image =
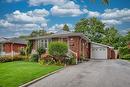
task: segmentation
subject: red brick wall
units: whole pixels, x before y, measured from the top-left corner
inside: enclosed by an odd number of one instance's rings
[[[7,53],[10,53],[11,51],[11,43],[5,43],[3,46],[3,51]]]
[[[77,58],[80,58],[82,54],[83,57],[83,53],[84,55],[84,57],[89,58],[90,56],[90,47],[88,41],[87,43],[85,39],[84,41],[81,37],[77,36],[72,36],[74,37],[69,37],[69,45],[71,46],[69,46],[71,50],[77,53]],[[84,49],[84,53],[83,52]]]
[[[14,52],[19,53],[20,49],[21,48],[26,46],[27,45],[19,44],[13,44],[13,50]],[[11,49],[12,43],[5,43],[3,48],[4,52],[9,53],[11,52],[12,48]]]
[[[71,37],[67,38],[69,39],[69,48],[73,51],[77,53],[77,58],[81,57],[80,56],[80,48],[79,50],[80,46],[79,48],[80,44],[79,46],[80,42],[80,37],[76,36]]]
[[[90,53],[89,50],[89,43],[85,40],[81,39],[81,51],[80,52],[82,53],[79,53],[83,56],[84,54],[84,57],[89,58],[90,57],[89,54]],[[83,51],[84,49],[84,53]]]
[[[77,53],[77,58],[80,58],[81,54],[83,54],[82,50],[84,49],[84,54],[86,58],[90,58],[90,44],[88,42],[87,43],[85,39],[84,41],[81,37],[77,36],[69,36],[71,37],[57,38],[52,38],[52,41],[63,41],[67,43],[69,42],[69,48],[73,51]],[[35,47],[35,41],[32,40],[33,44],[33,49],[37,49]],[[84,43],[84,47],[83,49],[83,45]],[[81,50],[81,48],[82,48],[82,49]]]
[[[107,56],[108,54],[108,59],[115,59],[115,53],[114,49],[110,48],[108,48],[108,52]]]

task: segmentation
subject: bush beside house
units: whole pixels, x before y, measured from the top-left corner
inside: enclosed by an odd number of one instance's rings
[[[119,50],[119,58],[124,59],[128,59],[126,60],[130,59],[130,48],[127,47],[129,46],[124,46],[126,47],[120,47]]]
[[[48,47],[48,51],[49,55],[51,55],[54,62],[55,60],[56,64],[61,64],[65,63],[65,60],[67,56],[66,55],[68,51],[68,47],[66,43],[62,42],[51,42]]]
[[[26,48],[24,48],[20,49],[20,54],[18,55],[12,56],[14,57],[10,56],[1,56],[0,58],[0,62],[4,62],[19,61],[26,61],[35,62],[39,62],[41,64],[45,64],[50,65],[52,64],[57,65],[61,65],[68,64],[68,65],[72,64],[76,64],[76,59],[74,55],[73,54],[69,55],[68,54],[68,47],[66,43],[62,42],[50,42],[48,48],[47,53],[46,50],[44,47],[41,47],[37,49],[36,53],[31,53],[30,48],[31,46],[28,44]]]

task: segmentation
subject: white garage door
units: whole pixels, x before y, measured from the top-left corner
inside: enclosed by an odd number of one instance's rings
[[[105,47],[91,47],[91,58],[94,59],[107,59],[107,48]]]

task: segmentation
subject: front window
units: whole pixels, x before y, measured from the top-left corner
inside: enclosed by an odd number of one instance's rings
[[[41,39],[43,40],[39,40],[39,46],[37,47],[43,47],[47,49],[48,45],[48,39]]]
[[[45,40],[45,48],[47,48],[48,44],[48,40]]]

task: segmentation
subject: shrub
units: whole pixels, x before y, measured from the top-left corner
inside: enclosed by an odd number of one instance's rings
[[[30,41],[29,40],[25,49],[24,48],[25,52],[25,54],[27,57],[30,53],[31,54],[32,49],[33,45],[32,47],[33,43]]]
[[[25,52],[25,48],[21,48],[20,51],[20,55],[25,55],[26,53]]]
[[[49,45],[48,51],[50,55],[55,56],[59,56],[57,57],[61,56],[65,56],[68,51],[68,48],[66,43],[60,42],[51,42]]]
[[[123,56],[123,59],[130,60],[130,54],[127,54]]]
[[[73,54],[70,56],[69,57],[68,63],[71,65],[75,65],[76,63],[76,58]]]
[[[30,61],[33,62],[38,62],[39,58],[39,55],[37,54],[32,54],[30,57]]]
[[[18,61],[27,59],[27,56],[20,55],[16,55],[14,56],[13,57],[13,61]]]
[[[46,61],[44,60],[39,60],[39,62],[41,65],[45,65],[46,63]]]
[[[41,59],[43,60],[39,60],[39,63],[43,65],[49,65],[56,64],[56,63],[53,59],[48,61],[48,60]]]
[[[12,57],[10,56],[0,56],[0,62],[4,63],[5,62],[9,62],[13,61]]]
[[[74,57],[70,59],[70,63],[71,65],[75,65],[76,63],[76,57],[75,59]]]
[[[46,52],[46,49],[43,47],[41,47],[37,49],[37,51],[40,57],[42,57],[40,56]]]
[[[9,55],[4,55],[6,56],[0,56],[0,62],[5,62],[18,61],[24,60],[28,57],[19,55],[14,55],[13,57]]]
[[[127,47],[120,47],[119,50],[119,57],[122,58],[124,57],[122,56],[129,54],[130,53],[130,49],[126,46]]]

